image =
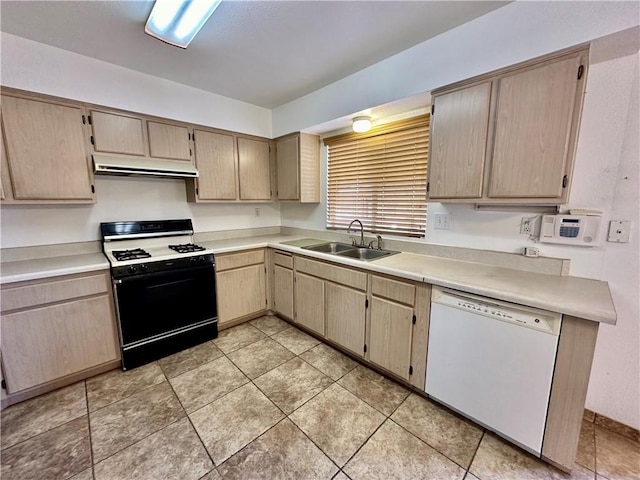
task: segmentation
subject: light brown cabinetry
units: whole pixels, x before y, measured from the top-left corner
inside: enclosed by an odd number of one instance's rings
[[[97,110],[90,110],[93,145],[96,152],[105,153],[144,156],[146,152],[143,119],[122,113],[117,113],[105,112]]]
[[[545,57],[437,90],[433,92],[433,112],[431,122],[428,196],[430,200],[442,202],[471,202],[485,204],[558,204],[567,203],[573,168],[575,149],[585,86],[589,50],[581,49]]]
[[[364,353],[367,277],[366,272],[295,256],[295,317],[297,322],[308,327],[362,357]]]
[[[346,286],[326,282],[326,298],[327,338],[341,345],[357,355],[364,356],[365,334],[365,320],[367,300],[366,293]]]
[[[278,313],[292,320],[294,319],[294,288],[293,259],[291,254],[275,251],[273,255],[273,309]]]
[[[404,379],[419,388],[424,388],[426,368],[426,349],[428,342],[428,322],[430,299],[430,286],[421,282],[417,283],[370,274],[371,300],[369,318],[367,360]]]
[[[320,199],[320,140],[318,136],[305,133],[297,133],[275,139],[277,182],[277,200],[298,200],[302,203],[318,203]]]
[[[192,161],[191,137],[191,128],[185,124],[165,122],[126,112],[103,110],[92,108],[89,112],[89,120],[92,130],[91,142],[95,152],[108,154],[137,156],[169,160]]]
[[[192,189],[191,201],[237,200],[237,162],[236,139],[233,135],[198,129],[194,129],[195,164],[199,172],[199,178],[190,182],[195,182],[197,191]]]
[[[2,365],[8,393],[12,394],[50,382],[118,360],[119,352],[112,298],[110,292],[108,273],[85,274],[38,281],[7,285],[2,287]]]
[[[150,157],[155,158],[179,160],[190,162],[192,153],[190,144],[191,134],[190,129],[186,126],[147,120],[149,147],[149,153]]]
[[[191,202],[227,202],[242,201],[263,202],[272,200],[272,166],[270,140],[244,137],[233,133],[219,130],[195,129],[193,135],[195,151],[195,165],[199,172],[199,178],[187,182],[187,200]]]
[[[270,141],[264,141],[239,137],[237,141],[240,200],[271,200],[272,191],[271,187],[270,148]]]
[[[95,203],[93,178],[85,132],[86,111],[78,104],[54,102],[42,99],[7,95],[2,95],[1,105],[4,140],[3,170],[8,169],[3,174],[3,201],[19,203]]]
[[[295,321],[301,325],[323,336],[325,335],[325,282],[321,279],[303,273],[295,272]]]
[[[252,251],[219,255],[215,255],[216,273],[216,284],[219,328],[224,328],[234,324],[246,317],[260,313],[267,309],[266,273],[265,258],[265,251],[261,249]]]

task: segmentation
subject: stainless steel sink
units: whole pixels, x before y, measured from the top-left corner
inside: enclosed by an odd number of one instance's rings
[[[338,242],[329,242],[320,244],[302,247],[304,249],[310,250],[318,252],[337,254],[337,253],[355,249],[352,245]]]
[[[368,261],[373,260],[395,254],[400,253],[395,251],[381,250],[377,250],[366,248],[362,248],[354,248],[338,253],[339,256],[347,257],[362,260]]]

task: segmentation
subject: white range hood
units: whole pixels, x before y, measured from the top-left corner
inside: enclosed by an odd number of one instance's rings
[[[96,174],[118,175],[132,175],[151,176],[169,178],[197,178],[199,174],[195,166],[190,163],[181,161],[161,160],[146,158],[140,158],[124,157],[101,155],[93,155],[94,168]]]

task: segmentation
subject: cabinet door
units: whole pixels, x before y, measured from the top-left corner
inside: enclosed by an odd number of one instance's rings
[[[277,181],[277,196],[279,200],[296,200],[300,198],[299,187],[299,140],[297,136],[281,140],[276,143],[276,159]]]
[[[238,138],[238,157],[239,173],[240,195],[240,200],[271,200],[269,142],[242,138]]]
[[[197,129],[194,133],[195,149],[195,161],[200,175],[197,180],[198,188],[198,198],[202,200],[233,200],[237,199],[236,160],[235,138],[231,135],[210,132]]]
[[[91,121],[94,140],[94,151],[99,152],[144,156],[145,154],[145,143],[143,129],[143,119],[122,114],[102,112],[98,111],[91,111]]]
[[[293,272],[292,270],[276,265],[274,267],[274,309],[279,313],[293,320]]]
[[[221,325],[232,320],[261,311],[266,309],[266,289],[264,265],[260,264],[217,273],[216,282],[219,324]]]
[[[295,318],[296,322],[324,336],[325,332],[325,282],[319,279],[296,272],[295,277]]]
[[[2,116],[8,161],[15,199],[36,200],[84,200],[93,201],[92,184],[92,173],[89,167],[87,144],[82,119],[84,110],[79,106],[48,103],[43,101],[2,96]]]
[[[184,126],[168,124],[152,121],[147,121],[149,146],[150,157],[158,158],[191,161],[190,134],[189,129]]]
[[[409,379],[409,370],[411,358],[412,340],[412,330],[413,308],[375,297],[373,297],[371,307],[369,357],[370,361],[386,369],[407,380]]]
[[[557,198],[562,196],[564,177],[570,149],[570,141],[580,57],[576,56],[501,78],[498,82],[496,113],[495,139],[491,167],[489,190],[489,197],[534,197]]]
[[[117,359],[119,355],[119,349],[113,317],[111,298],[106,295],[22,311],[2,316],[2,361],[7,384],[7,392],[12,393],[66,376]]]
[[[8,167],[8,163],[6,155],[4,140],[4,136],[2,132],[3,128],[0,128],[0,200],[4,200],[13,197],[9,174]]]
[[[478,198],[482,196],[483,174],[485,160],[491,90],[491,81],[435,97],[434,102],[434,114],[431,120],[431,136],[429,144],[429,198]]]
[[[361,356],[364,355],[365,333],[366,293],[350,288],[327,282],[326,287],[327,331],[327,337],[355,353]]]

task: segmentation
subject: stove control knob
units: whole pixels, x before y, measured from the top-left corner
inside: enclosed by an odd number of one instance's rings
[[[139,267],[140,271],[143,272],[144,272],[148,270],[148,266],[145,264],[140,264]]]
[[[197,258],[192,256],[191,258],[190,256],[190,263],[195,264],[198,260]]]
[[[131,273],[135,273],[137,271],[137,267],[132,265],[127,268],[127,272],[133,274]]]

